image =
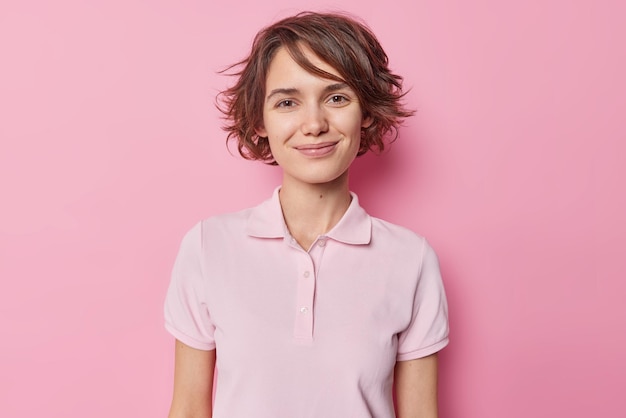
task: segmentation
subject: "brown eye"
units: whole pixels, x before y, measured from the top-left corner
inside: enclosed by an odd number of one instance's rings
[[[286,107],[293,107],[295,104],[293,100],[287,99],[279,102],[278,102],[276,106],[280,108],[281,107],[285,108]]]
[[[330,97],[329,102],[333,104],[343,104],[347,102],[348,100],[345,96],[341,95],[334,95]]]

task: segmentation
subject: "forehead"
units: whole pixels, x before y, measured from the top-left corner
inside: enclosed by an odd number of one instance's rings
[[[266,76],[266,85],[290,81],[294,79],[310,77],[329,81],[336,82],[336,79],[325,78],[312,72],[298,63],[291,55],[286,48],[280,47],[276,52],[270,63]],[[324,72],[331,74],[339,79],[343,80],[343,78],[337,70],[305,46],[299,46],[300,50],[307,61],[316,68]]]

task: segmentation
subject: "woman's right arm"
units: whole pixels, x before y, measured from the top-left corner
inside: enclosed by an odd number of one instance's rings
[[[176,339],[175,352],[175,370],[173,398],[168,418],[212,418],[212,403],[213,381],[215,366],[215,350],[208,351],[195,349],[181,342]]]

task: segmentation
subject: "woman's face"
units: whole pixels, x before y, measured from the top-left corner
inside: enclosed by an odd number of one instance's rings
[[[361,130],[371,124],[371,119],[362,117],[362,110],[355,93],[347,84],[329,79],[321,78],[308,72],[296,63],[285,49],[281,48],[277,52],[270,65],[266,80],[266,93],[263,109],[263,126],[257,128],[256,133],[260,136],[268,138],[273,157],[282,168],[284,173],[284,181],[317,184],[330,183],[347,175],[348,168],[356,156],[360,146]],[[311,63],[321,69],[339,77],[339,73],[305,47],[302,51]]]

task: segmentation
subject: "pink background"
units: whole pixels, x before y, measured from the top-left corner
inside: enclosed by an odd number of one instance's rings
[[[244,161],[228,154],[212,97],[230,81],[214,72],[244,56],[258,28],[301,9],[342,9],[358,14],[375,30],[390,56],[393,69],[405,76],[409,105],[419,110],[387,155],[362,157],[353,170],[353,187],[372,214],[408,226],[428,237],[439,253],[451,308],[452,344],[441,353],[441,414],[442,418],[623,417],[626,410],[626,321],[625,190],[626,92],[625,3],[621,1],[569,1],[431,0],[314,2],[287,0],[259,1],[14,1],[0,4],[0,417],[165,417],[171,395],[173,340],[163,329],[162,305],[172,263],[183,233],[200,218],[249,206],[267,198],[280,179],[278,169]]]

